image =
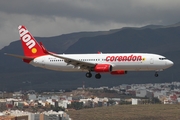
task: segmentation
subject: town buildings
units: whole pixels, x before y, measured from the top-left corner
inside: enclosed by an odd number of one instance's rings
[[[9,93],[2,91],[0,93],[0,112],[1,112],[0,116],[15,116],[8,119],[15,119],[17,113],[18,114],[28,116],[28,119],[36,119],[36,118],[44,120],[53,119],[61,119],[68,120],[71,118],[64,111],[75,109],[90,108],[108,106],[116,105],[121,104],[130,104],[134,105],[143,104],[153,104],[157,102],[163,104],[175,104],[180,103],[180,82],[173,82],[171,83],[160,83],[150,84],[152,83],[144,84],[130,84],[132,85],[125,84],[117,86],[114,86],[110,88],[106,86],[101,87],[97,88],[78,88],[75,93],[81,93],[77,95],[73,93],[69,94],[63,94],[63,92],[57,93],[50,92],[46,92],[39,94],[34,91],[29,92],[23,92],[21,91],[17,92]],[[21,111],[15,111],[19,109]],[[27,112],[21,112],[23,111],[29,111]],[[112,96],[112,94],[115,95],[116,96]],[[104,96],[101,95],[104,94]]]

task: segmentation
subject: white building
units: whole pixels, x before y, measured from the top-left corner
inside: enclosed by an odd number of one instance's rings
[[[0,116],[4,116],[5,114],[1,112],[0,111]]]
[[[8,111],[8,115],[19,117],[23,116],[27,116],[28,120],[41,120],[39,119],[44,120],[71,120],[71,119],[68,114],[62,111],[57,112],[53,111],[51,111],[40,113],[33,113],[27,112],[16,110],[10,110],[12,111]],[[7,114],[7,110],[4,114],[3,112],[2,115],[6,115]]]
[[[23,94],[22,95],[21,91],[17,92],[14,92],[13,94],[13,98],[18,98],[18,99],[22,98]]]
[[[132,105],[134,105],[141,104],[141,100],[139,99],[132,98]]]
[[[121,98],[109,98],[109,100],[117,101],[121,101]]]
[[[40,118],[40,113],[31,113],[28,115],[28,119],[31,120],[39,120]]]
[[[155,91],[154,93],[154,97],[165,96],[166,96],[168,91]]]
[[[55,102],[51,99],[46,99],[47,102],[52,105],[55,106]]]
[[[67,105],[70,104],[71,104],[71,102],[67,100],[61,100],[58,102],[58,106],[63,108],[67,108]]]
[[[102,102],[108,102],[110,100],[106,97],[102,98],[99,98],[99,101]]]
[[[37,96],[34,94],[28,94],[28,98],[29,100],[33,100],[33,101],[37,100]]]
[[[178,103],[180,103],[180,97],[178,98],[177,99]]]
[[[85,99],[80,99],[79,102],[83,102],[83,104],[86,104],[86,102],[91,101],[92,101],[92,98],[89,98]]]
[[[138,89],[136,92],[136,97],[146,97],[147,93],[147,90],[145,89]]]
[[[49,111],[47,112],[43,112],[41,115],[42,118],[43,116],[44,120],[71,120],[71,117],[70,119],[69,115],[62,111],[57,112],[53,111]]]

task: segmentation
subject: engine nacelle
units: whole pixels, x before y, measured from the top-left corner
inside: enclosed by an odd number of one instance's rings
[[[114,75],[122,75],[127,74],[127,71],[121,70],[117,70],[119,71],[112,71],[111,74]]]
[[[107,72],[111,72],[112,70],[112,65],[106,64],[97,64],[94,69],[95,72],[100,73]]]

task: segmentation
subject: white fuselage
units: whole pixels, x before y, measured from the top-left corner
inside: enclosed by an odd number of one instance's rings
[[[101,54],[58,54],[62,56],[63,56],[77,60],[86,62],[90,63],[103,64],[108,64],[112,65],[112,71],[122,70],[129,71],[161,71],[172,66],[173,64],[173,62],[167,59],[163,56],[155,54],[141,53],[124,53],[120,54],[116,53],[110,53],[104,54],[105,53]],[[62,59],[49,55],[45,55],[36,58],[32,61],[29,63],[33,65],[33,66],[40,67],[47,69],[59,71],[86,71],[88,70],[79,69],[79,67],[74,67],[73,65],[69,64],[68,64]]]

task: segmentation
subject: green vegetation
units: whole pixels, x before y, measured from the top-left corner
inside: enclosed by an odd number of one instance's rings
[[[72,108],[78,110],[83,108],[83,102],[73,102],[67,106],[69,107],[67,108]]]
[[[180,119],[180,105],[178,104],[171,105],[157,104],[153,104],[149,105],[121,105],[106,107],[100,107],[88,109],[77,110],[73,111],[69,111],[68,113],[73,120],[176,120]]]
[[[56,107],[52,106],[51,107],[52,110],[57,112],[60,111],[65,111],[65,108],[60,107]]]

